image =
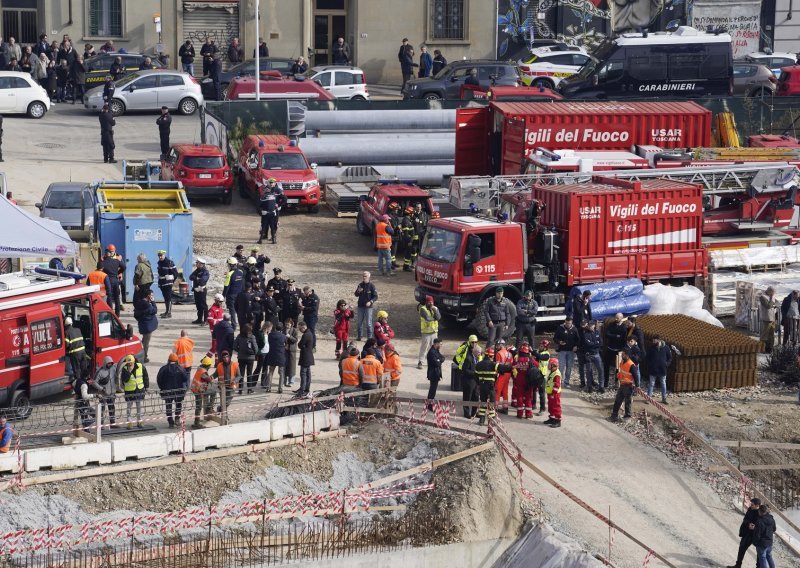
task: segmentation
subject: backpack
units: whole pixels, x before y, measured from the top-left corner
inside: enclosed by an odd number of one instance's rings
[[[525,383],[527,388],[537,388],[544,383],[545,378],[539,367],[535,365],[531,365],[527,370]]]

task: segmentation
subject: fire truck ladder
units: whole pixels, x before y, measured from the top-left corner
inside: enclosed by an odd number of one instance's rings
[[[597,172],[570,172],[551,174],[537,174],[513,176],[497,176],[489,180],[491,194],[490,198],[494,207],[499,206],[500,195],[531,190],[532,185],[563,185],[589,182],[596,176],[638,181],[648,179],[668,179],[701,185],[704,189],[704,195],[716,195],[748,192],[753,191],[760,193],[774,193],[786,191],[791,185],[800,185],[800,170],[795,166],[786,162],[753,162],[716,167],[709,165],[695,167],[634,170],[621,170]]]

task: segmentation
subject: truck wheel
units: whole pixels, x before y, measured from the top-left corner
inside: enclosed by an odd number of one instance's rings
[[[553,83],[547,79],[539,78],[531,82],[531,86],[535,88],[553,89],[554,87]]]
[[[424,100],[432,101],[441,100],[442,97],[440,96],[436,93],[430,92],[431,93],[426,93],[423,97]]]
[[[363,222],[361,213],[358,213],[356,220],[356,227],[358,232],[363,235],[369,235],[370,233],[369,229]]]
[[[23,420],[29,417],[32,413],[32,405],[30,399],[24,389],[21,387],[15,390],[11,398],[9,406],[13,409],[14,414],[17,419]]]
[[[488,327],[484,312],[485,305],[488,298],[479,304],[478,311],[474,319],[470,323],[468,327],[473,330],[481,338],[488,338]],[[509,326],[507,326],[503,334],[503,338],[506,339],[514,334],[515,330],[514,322],[516,318],[516,309],[512,300],[511,312],[512,314],[512,321]]]
[[[238,177],[238,185],[240,197],[246,200],[249,196],[248,195],[246,180],[244,178],[244,174],[240,173]]]

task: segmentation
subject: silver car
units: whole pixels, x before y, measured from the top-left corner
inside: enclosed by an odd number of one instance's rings
[[[187,115],[193,114],[204,101],[200,83],[191,75],[176,71],[154,70],[143,70],[128,74],[116,82],[116,88],[110,107],[112,114],[118,116],[129,110],[158,110],[163,106]],[[95,112],[103,108],[103,86],[89,90],[84,107]]]
[[[54,182],[49,185],[41,202],[34,204],[40,211],[40,216],[54,220],[59,222],[65,230],[80,230],[93,226],[96,202],[94,193],[88,183],[80,182]],[[83,215],[81,210],[83,204]]]

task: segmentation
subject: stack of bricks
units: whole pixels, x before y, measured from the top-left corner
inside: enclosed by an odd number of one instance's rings
[[[671,392],[684,392],[751,386],[757,385],[757,354],[763,349],[761,343],[739,333],[721,328],[684,315],[639,316],[638,322],[645,335],[646,341],[645,349],[650,347],[652,338],[657,335],[669,345],[673,345],[680,351],[680,355],[673,353],[673,362],[669,370],[667,382]],[[645,360],[642,371],[642,377],[648,377]]]

